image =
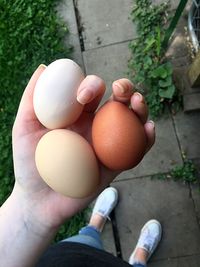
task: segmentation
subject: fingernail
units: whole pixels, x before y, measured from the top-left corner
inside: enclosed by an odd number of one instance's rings
[[[139,92],[135,92],[137,93],[134,93],[134,96],[137,100],[138,98],[138,101],[142,102],[143,101],[143,97]]]
[[[45,64],[41,64],[37,67],[39,68],[43,67],[41,68],[46,68],[47,66]]]
[[[155,125],[154,121],[151,120],[146,123],[148,123],[148,127],[152,129],[155,129]]]
[[[78,93],[77,100],[80,104],[85,105],[85,104],[90,102],[91,101],[93,97],[93,93],[92,91],[87,89],[83,89],[79,94]]]
[[[127,91],[126,90],[122,85],[118,83],[114,83],[114,85],[116,89],[116,93],[123,94]]]

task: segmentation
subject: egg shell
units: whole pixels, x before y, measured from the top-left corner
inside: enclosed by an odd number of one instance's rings
[[[36,166],[40,175],[47,184],[55,191],[65,196],[76,198],[81,198],[89,196],[97,189],[99,182],[99,171],[97,161],[91,145],[81,136],[71,131],[63,129],[51,130],[41,138],[36,148],[35,157]]]
[[[142,159],[145,153],[147,142],[145,133],[144,128],[142,124],[136,114],[130,109],[126,105],[116,101],[111,101],[103,105],[97,112],[93,121],[92,130],[92,138],[93,146],[97,156],[102,163],[107,167],[112,170],[126,170],[135,167]]]
[[[49,129],[64,128],[75,122],[78,118],[83,110],[83,106],[76,100],[78,88],[81,82],[84,78],[84,75],[80,67],[73,61],[69,59],[59,59],[50,64],[43,72],[40,76],[36,84],[34,92],[33,103],[35,113],[38,119],[45,127]]]

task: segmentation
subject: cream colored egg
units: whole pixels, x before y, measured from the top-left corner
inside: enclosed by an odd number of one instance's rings
[[[46,127],[50,129],[63,128],[75,122],[78,118],[83,110],[83,106],[76,100],[78,88],[81,82],[84,78],[84,75],[80,67],[73,61],[69,59],[59,59],[50,64],[43,72],[39,78],[36,84],[34,92],[33,103],[35,113],[39,121]]]
[[[55,191],[66,196],[76,198],[82,198],[91,195],[97,188],[99,184],[99,171],[96,158],[91,146],[89,144],[83,137],[71,131],[62,129],[56,129],[58,130],[53,130],[44,135],[40,140],[37,146],[35,156],[35,160],[38,171],[43,180]]]

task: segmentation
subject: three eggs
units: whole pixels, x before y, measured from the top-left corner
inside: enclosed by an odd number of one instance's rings
[[[115,101],[109,101],[100,108],[95,115],[92,125],[92,145],[89,144],[86,139],[77,133],[66,128],[72,125],[76,122],[84,110],[84,106],[77,101],[77,91],[79,86],[84,79],[84,75],[80,67],[73,61],[69,59],[59,59],[50,64],[43,72],[36,83],[33,100],[33,104],[36,115],[41,124],[50,130],[39,140],[35,154],[35,159],[37,170],[44,181],[55,191],[69,197],[78,198],[83,198],[88,196],[95,192],[100,182],[100,173],[98,160],[111,170],[123,170],[132,168],[140,162],[144,155],[146,147],[146,138],[143,125],[133,111],[123,104]]]

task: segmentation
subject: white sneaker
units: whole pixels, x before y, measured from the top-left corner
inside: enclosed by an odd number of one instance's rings
[[[118,192],[115,188],[111,187],[108,187],[99,195],[96,201],[95,205],[93,209],[92,215],[94,214],[98,214],[103,217],[110,220],[109,215],[111,212],[115,207],[117,203],[118,199]]]
[[[162,232],[162,228],[160,223],[156,220],[150,220],[144,225],[142,229],[136,246],[135,249],[131,255],[129,259],[129,264],[133,265],[136,262],[138,262],[138,259],[135,258],[135,255],[137,248],[141,248],[148,252],[148,257],[147,262],[155,250],[159,243],[161,239]]]

